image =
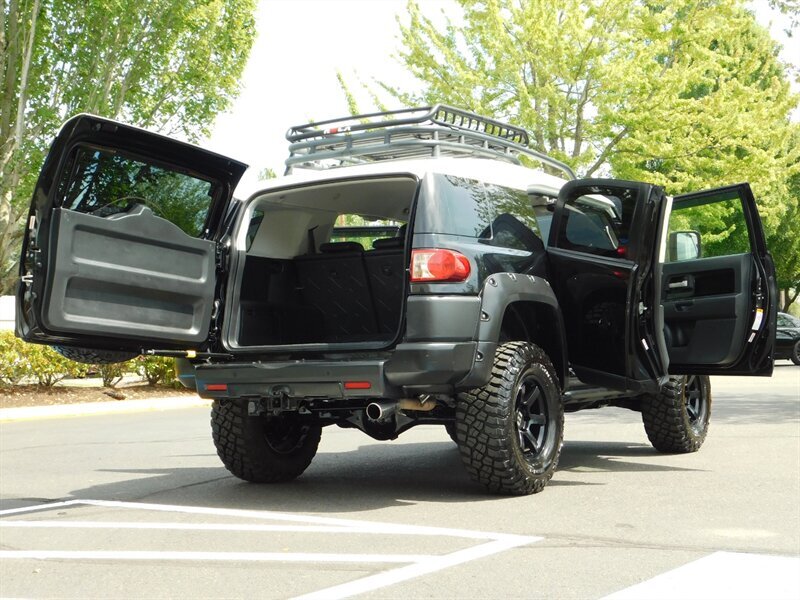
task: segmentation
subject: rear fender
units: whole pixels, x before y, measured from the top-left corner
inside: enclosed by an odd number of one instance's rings
[[[516,340],[523,339],[539,345],[551,358],[562,388],[565,384],[568,364],[563,320],[558,302],[552,289],[546,279],[523,274],[507,273],[496,273],[485,280],[481,294],[480,318],[477,332],[478,352],[473,369],[456,387],[463,389],[483,386],[489,379],[497,345],[509,340],[500,337],[503,332]]]

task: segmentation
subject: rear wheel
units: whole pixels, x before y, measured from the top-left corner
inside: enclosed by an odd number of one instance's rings
[[[472,478],[493,492],[512,495],[524,495],[540,492],[552,477],[557,465],[563,440],[564,420],[563,406],[553,366],[546,354],[537,346],[523,342],[509,342],[498,347],[492,371],[492,378],[486,386],[460,394],[456,414],[456,437],[463,462]]]
[[[711,412],[711,400],[710,381],[708,376],[694,375],[683,377],[672,377],[660,393],[645,396],[642,401],[642,418],[647,435],[655,449],[667,453],[688,453],[698,451],[706,437],[709,425]]]
[[[215,400],[212,406],[211,422],[213,439],[219,456],[227,469],[234,475],[244,480],[259,483],[268,483],[288,481],[297,478],[310,464],[316,453],[321,435],[320,426],[297,414],[291,414],[269,418],[248,416],[246,403],[233,401]]]
[[[791,357],[791,361],[796,365],[800,365],[800,340],[795,342],[793,347]]]

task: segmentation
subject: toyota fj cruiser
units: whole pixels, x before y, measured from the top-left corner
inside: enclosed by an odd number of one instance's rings
[[[267,182],[243,201],[232,196],[246,165],[172,139],[90,115],[78,115],[65,124],[52,145],[35,190],[22,252],[16,333],[27,341],[54,345],[66,356],[89,362],[115,362],[143,353],[181,357],[181,379],[213,402],[211,426],[220,459],[233,474],[254,483],[296,479],[311,463],[325,425],[356,428],[378,440],[391,440],[417,424],[446,426],[472,478],[493,492],[522,495],[540,491],[554,474],[563,442],[564,412],[614,405],[640,411],[652,446],[663,452],[694,452],[704,443],[711,411],[710,374],[771,375],[776,316],[774,271],[750,186],[741,184],[670,198],[656,185],[610,179],[577,179],[567,165],[528,148],[524,129],[442,105],[306,124],[288,130],[287,176]]]

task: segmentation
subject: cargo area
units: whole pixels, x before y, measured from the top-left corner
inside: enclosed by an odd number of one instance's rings
[[[332,344],[379,346],[389,344],[398,335],[406,287],[406,253],[407,225],[418,182],[412,177],[383,177],[378,178],[319,183],[267,193],[251,201],[237,243],[236,278],[229,293],[229,305],[233,309],[228,326],[229,346],[239,348]]]

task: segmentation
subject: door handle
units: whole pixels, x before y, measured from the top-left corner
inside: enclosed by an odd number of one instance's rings
[[[671,282],[667,285],[668,289],[674,290],[675,289],[682,289],[689,288],[690,283],[689,283],[688,279],[683,279],[683,280]]]

